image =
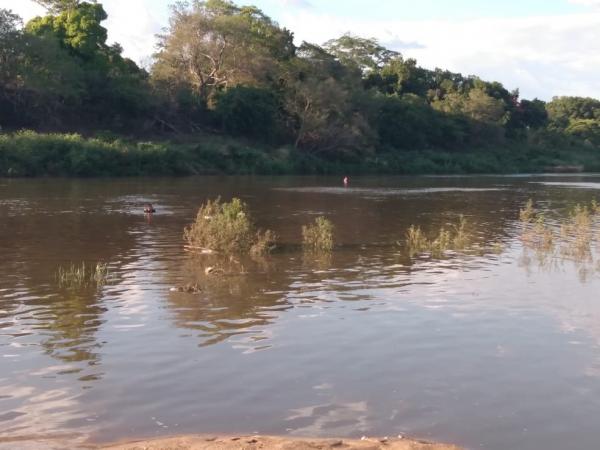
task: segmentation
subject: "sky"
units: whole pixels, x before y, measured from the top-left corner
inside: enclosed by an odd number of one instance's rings
[[[519,88],[522,97],[548,100],[557,95],[600,96],[600,0],[298,0],[248,0],[241,3],[256,5],[280,24],[294,32],[297,44],[304,40],[319,44],[348,32],[366,37],[374,37],[388,47],[401,52],[406,57],[416,58],[419,64],[430,69],[437,67],[502,82],[509,90]],[[100,0],[110,16],[105,25],[109,31],[109,41],[123,44],[125,55],[140,63],[147,64],[154,50],[156,34],[168,25],[169,7],[173,0]],[[0,0],[0,8],[12,9],[26,20],[43,13],[43,9],[29,0]]]

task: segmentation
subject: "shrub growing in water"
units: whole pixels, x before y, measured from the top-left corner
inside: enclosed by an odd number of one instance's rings
[[[195,222],[184,230],[184,238],[192,249],[208,250],[221,253],[249,253],[264,254],[273,250],[276,242],[276,235],[270,230],[263,232],[256,229],[249,212],[246,204],[239,199],[235,198],[230,202],[221,202],[220,197],[213,201],[209,200],[200,207]]]
[[[330,252],[333,248],[334,243],[333,236],[334,227],[330,220],[323,217],[317,217],[312,225],[302,226],[303,244],[306,249],[317,252]]]

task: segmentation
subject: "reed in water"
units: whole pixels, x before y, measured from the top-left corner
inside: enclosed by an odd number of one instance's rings
[[[433,256],[441,256],[448,251],[459,251],[466,250],[473,242],[473,236],[469,229],[469,225],[467,219],[461,215],[456,223],[449,226],[445,225],[440,228],[433,239],[429,239],[418,226],[412,225],[406,233],[405,240],[405,244],[411,256],[421,253],[429,253]]]
[[[58,268],[56,276],[59,286],[64,288],[73,289],[88,287],[101,287],[108,281],[110,274],[107,263],[98,263],[89,267],[85,262],[78,265],[72,264],[68,266],[61,266]]]

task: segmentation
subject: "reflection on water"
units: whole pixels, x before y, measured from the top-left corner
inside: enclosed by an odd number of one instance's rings
[[[336,178],[205,178],[107,181],[11,180],[0,185],[0,388],[0,448],[12,448],[29,435],[69,439],[72,445],[88,438],[99,441],[182,433],[252,432],[323,436],[393,435],[402,433],[489,449],[593,449],[600,436],[595,419],[600,413],[600,306],[597,295],[600,274],[594,258],[574,261],[523,246],[519,209],[531,197],[553,225],[559,223],[573,204],[591,202],[600,179],[589,176],[553,178],[491,177],[354,178],[350,188],[341,188]],[[183,250],[182,231],[203,201],[218,196],[244,198],[262,227],[275,230],[284,243],[281,252],[259,259],[189,254]],[[475,245],[465,251],[449,251],[437,258],[425,253],[411,255],[399,244],[413,223],[430,236],[462,214],[468,219]],[[58,266],[108,261],[112,278],[99,288],[61,289],[55,277]],[[301,227],[317,215],[324,214],[335,224],[337,248],[331,255],[304,254],[300,248]],[[149,220],[140,209],[145,202],[153,202],[159,213]],[[177,286],[196,285],[198,290],[179,292]]]

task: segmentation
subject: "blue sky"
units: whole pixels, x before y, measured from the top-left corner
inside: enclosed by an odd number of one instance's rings
[[[306,41],[321,43],[347,32],[379,39],[383,44],[417,60],[423,66],[429,68],[439,67],[502,82],[509,89],[519,88],[523,97],[549,99],[555,95],[576,95],[600,97],[600,15],[600,0],[392,0],[376,2],[369,0],[250,0],[282,25],[294,31],[297,42]],[[106,24],[109,31],[109,40],[122,43],[126,56],[148,65],[155,46],[154,35],[167,25],[169,0],[101,0],[110,16]],[[0,0],[0,8],[12,9],[27,19],[44,11],[30,0]]]

